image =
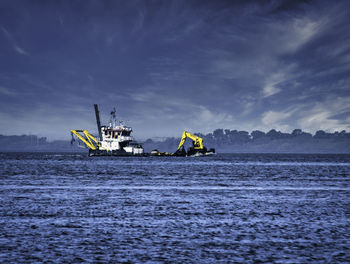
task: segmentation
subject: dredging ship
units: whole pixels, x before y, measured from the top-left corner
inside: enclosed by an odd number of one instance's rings
[[[133,140],[131,134],[133,130],[132,128],[124,125],[121,120],[117,125],[116,112],[115,107],[112,112],[108,126],[101,126],[100,116],[97,103],[94,105],[97,127],[99,135],[97,139],[86,130],[71,130],[72,139],[71,144],[75,141],[75,137],[79,139],[79,143],[84,143],[84,147],[89,148],[88,156],[175,156],[179,157],[194,156],[202,156],[215,154],[215,149],[212,148],[208,150],[203,144],[203,139],[186,131],[183,132],[178,148],[174,153],[160,152],[158,150],[154,150],[150,153],[145,153],[141,144]],[[192,140],[192,146],[186,151],[184,147],[184,143],[188,139]]]
[[[98,132],[99,134],[99,139],[97,139],[93,136],[86,130],[71,130],[72,139],[71,144],[75,141],[74,135],[85,144],[85,146],[89,148],[89,156],[144,156],[144,151],[142,145],[134,141],[131,135],[132,131],[132,128],[124,125],[121,120],[117,125],[116,112],[115,108],[111,113],[109,124],[106,126],[101,126],[100,116],[97,103],[94,105]]]

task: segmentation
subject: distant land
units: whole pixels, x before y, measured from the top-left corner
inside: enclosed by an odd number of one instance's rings
[[[81,151],[86,152],[86,149],[81,148],[70,144],[70,141],[66,140],[62,140],[48,141],[46,137],[39,137],[35,135],[12,135],[10,136],[0,135],[0,151],[3,152],[32,152],[30,151],[37,152],[79,152]]]
[[[322,130],[317,131],[314,135],[310,133],[305,132],[300,129],[296,129],[291,133],[284,133],[273,129],[266,133],[258,130],[250,132],[225,129],[217,129],[208,134],[194,133],[203,138],[204,145],[209,148],[214,147],[218,153],[350,153],[350,134],[344,130],[340,132],[328,133]],[[76,145],[71,145],[69,141],[61,140],[49,141],[44,137],[38,137],[34,135],[8,136],[0,135],[0,151],[3,152],[67,152],[87,152],[87,149],[81,148]],[[169,137],[161,140],[148,139],[142,143],[146,152],[156,149],[162,151],[175,152],[180,141],[180,138]]]

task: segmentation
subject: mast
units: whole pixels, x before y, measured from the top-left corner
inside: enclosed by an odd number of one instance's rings
[[[102,140],[102,135],[101,128],[100,117],[99,113],[98,106],[97,104],[94,104],[95,113],[96,117],[97,125],[99,136],[101,142]]]

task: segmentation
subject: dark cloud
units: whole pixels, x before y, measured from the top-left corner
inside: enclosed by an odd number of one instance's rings
[[[177,135],[184,129],[206,132],[218,127],[245,130],[277,128],[288,131],[297,127],[313,132],[318,129],[333,130],[349,129],[350,74],[349,4],[345,1],[328,2],[324,1],[2,1],[0,5],[0,133],[9,134],[35,133],[53,138],[65,138],[71,128],[95,129],[92,103],[99,103],[102,112],[107,113],[116,105],[119,115],[130,121],[138,137],[165,136]]]

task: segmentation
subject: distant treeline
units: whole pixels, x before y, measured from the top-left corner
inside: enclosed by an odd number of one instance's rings
[[[250,132],[225,129],[217,129],[208,134],[194,133],[203,138],[204,144],[207,148],[215,147],[217,152],[228,153],[315,153],[350,153],[350,134],[345,131],[330,133],[320,130],[313,134],[305,132],[300,129],[296,129],[291,133],[284,133],[273,129],[266,133],[262,131],[257,130]],[[175,151],[179,145],[180,138],[167,138],[163,141],[155,141],[150,139],[145,141],[143,145],[146,151],[153,149],[157,149],[160,151]]]
[[[35,135],[14,135],[8,136],[0,135],[0,151],[7,152],[7,151],[16,152],[32,152],[30,151],[38,152],[42,151],[43,152],[73,152],[86,151],[86,150],[70,144],[70,141],[62,140],[57,140],[48,142],[46,137],[39,137]]]
[[[305,132],[300,129],[296,129],[291,133],[284,133],[273,129],[266,133],[262,131],[257,130],[250,132],[225,129],[217,129],[208,134],[194,133],[203,138],[204,144],[207,148],[215,148],[217,152],[226,153],[350,153],[350,134],[345,131],[330,133],[320,130],[313,134]],[[0,151],[39,151],[76,152],[87,151],[86,149],[80,148],[76,145],[71,145],[69,141],[62,140],[48,141],[46,137],[38,137],[34,135],[10,136],[0,135]],[[181,138],[168,137],[161,141],[157,140],[148,139],[144,142],[142,142],[146,152],[156,149],[163,151],[174,152],[177,148]],[[188,139],[187,146],[192,143]]]

